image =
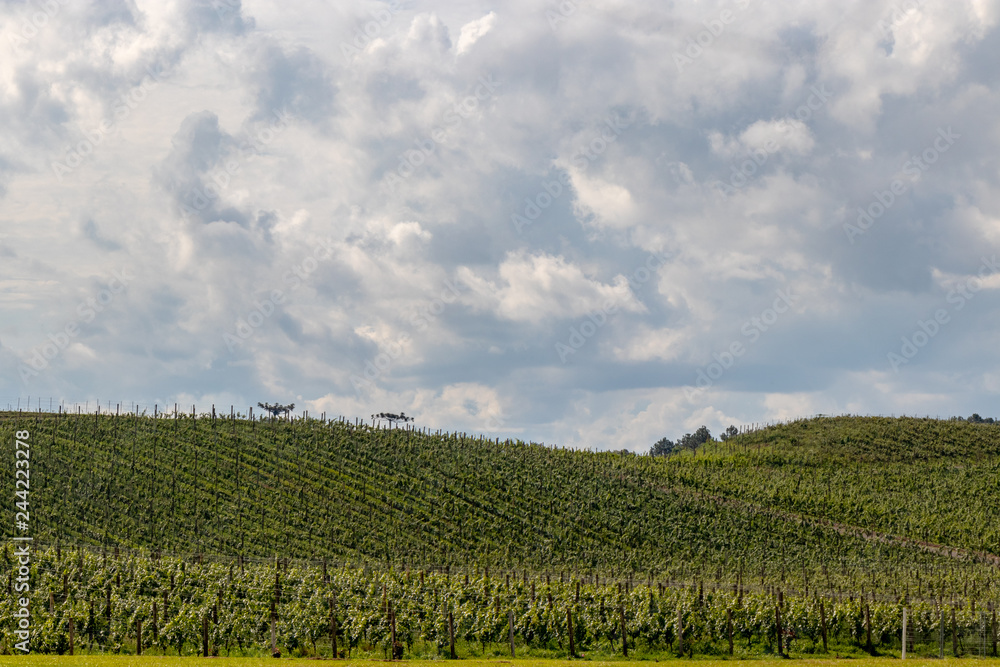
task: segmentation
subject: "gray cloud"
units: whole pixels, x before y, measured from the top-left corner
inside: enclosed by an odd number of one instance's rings
[[[256,109],[253,119],[259,121],[269,120],[277,113],[284,112],[322,126],[326,125],[335,111],[334,106],[337,90],[326,65],[309,48],[299,47],[287,52],[279,46],[270,44],[262,47],[257,54],[250,82],[255,90]]]
[[[0,96],[0,185],[5,217],[0,222],[1,396],[41,395],[187,403],[293,401],[315,412],[354,415],[401,408],[433,428],[479,429],[577,446],[644,449],[661,436],[820,412],[987,414],[1000,384],[992,338],[1000,276],[988,272],[971,284],[985,257],[1000,253],[1000,176],[996,62],[1000,3],[920,7],[890,23],[891,0],[847,8],[832,0],[810,4],[717,2],[654,6],[591,1],[553,22],[544,5],[518,0],[501,8],[442,0],[426,7],[380,3],[343,10],[308,1],[297,13],[277,4],[203,1],[169,5],[125,2],[63,7],[28,39],[17,3],[1,4],[10,55],[0,63],[8,88]],[[21,382],[17,369],[97,293],[122,261],[135,268],[136,280],[37,376]],[[953,316],[897,373],[886,357],[941,307]],[[126,115],[115,111],[152,73],[158,74]],[[80,152],[81,164],[60,180],[51,164]],[[772,312],[778,290],[796,295],[792,308]],[[112,125],[92,147],[83,143],[103,121]],[[712,383],[692,395],[690,389],[709,371]],[[942,150],[941,131],[959,135]],[[608,298],[617,310],[600,315]]]

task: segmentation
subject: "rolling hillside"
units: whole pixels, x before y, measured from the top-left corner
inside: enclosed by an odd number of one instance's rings
[[[1000,426],[929,420],[874,418],[823,418],[793,422],[665,458],[571,451],[534,444],[313,420],[262,422],[236,418],[67,415],[2,413],[0,439],[12,444],[16,428],[31,431],[31,525],[35,539],[128,547],[172,553],[326,558],[353,563],[468,566],[617,573],[651,571],[680,580],[698,575],[724,580],[822,582],[826,587],[912,588],[923,593],[992,589],[998,542]],[[13,456],[5,456],[0,473],[3,497],[14,498]]]
[[[667,467],[668,475],[687,488],[700,488],[711,494],[780,513],[834,522],[845,532],[879,534],[929,546],[961,550],[996,563],[1000,544],[1000,425],[910,418],[862,418],[840,417],[803,420],[740,436],[736,457],[716,445],[714,454],[692,460],[678,457]]]

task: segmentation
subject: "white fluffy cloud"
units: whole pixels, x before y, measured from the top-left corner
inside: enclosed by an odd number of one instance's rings
[[[591,312],[609,309],[633,312],[644,310],[643,306],[636,301],[625,276],[617,275],[612,284],[605,284],[587,277],[581,269],[563,258],[546,255],[533,255],[517,252],[509,255],[499,264],[496,281],[489,281],[478,276],[468,269],[461,271],[460,277],[476,294],[478,302],[494,311],[499,318],[531,324],[583,316]]]
[[[468,23],[462,26],[456,47],[456,51],[459,56],[469,50],[479,39],[491,31],[496,24],[497,16],[493,11],[480,19]]]
[[[485,431],[586,447],[645,449],[659,437],[815,412],[988,414],[996,391],[994,322],[1000,278],[1000,123],[997,119],[1000,0],[970,0],[954,3],[712,2],[652,5],[595,0],[570,11],[520,0],[502,6],[445,0],[419,5],[372,0],[349,8],[308,0],[294,13],[276,2],[124,1],[27,7],[0,2],[0,399],[248,405],[275,399],[346,416],[402,409],[430,427]],[[943,310],[945,318],[925,343],[920,335]]]

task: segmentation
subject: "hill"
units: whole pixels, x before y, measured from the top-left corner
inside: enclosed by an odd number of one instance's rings
[[[796,421],[665,458],[565,450],[530,443],[307,419],[264,421],[212,416],[70,415],[3,413],[0,417],[0,439],[12,444],[17,428],[31,431],[31,526],[36,539],[179,553],[331,559],[343,562],[605,572],[655,572],[674,579],[822,582],[831,589],[953,591],[991,588],[997,544],[999,426],[935,420],[841,417]],[[0,488],[7,499],[14,496],[14,460],[7,456],[0,471]]]
[[[915,542],[930,543],[979,553],[983,558],[994,560],[1000,541],[1000,459],[1000,425],[912,418],[838,417],[795,421],[739,437],[736,456],[716,446],[714,455],[700,458],[695,465],[678,457],[668,469],[687,487],[703,488],[721,496],[783,512],[835,522],[845,529],[880,533]]]

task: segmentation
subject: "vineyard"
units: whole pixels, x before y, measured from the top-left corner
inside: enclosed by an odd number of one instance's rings
[[[1000,426],[904,418],[822,418],[791,422],[666,457],[574,451],[530,443],[314,418],[264,420],[211,413],[128,414],[0,413],[0,437],[11,444],[18,429],[31,433],[31,526],[37,549],[32,566],[33,650],[126,652],[260,654],[275,648],[300,656],[344,654],[419,657],[529,653],[534,655],[713,654],[900,652],[904,608],[914,655],[996,653],[997,553]],[[1,650],[10,651],[14,602],[9,575],[0,607]],[[14,458],[5,456],[0,474],[4,497],[14,499]],[[9,544],[0,559],[6,573],[16,566]]]
[[[32,643],[36,652],[94,651],[134,654],[142,650],[181,655],[240,655],[278,651],[287,655],[447,657],[521,654],[567,656],[594,653],[598,655],[735,655],[843,653],[899,654],[904,606],[908,614],[908,648],[911,655],[996,655],[996,614],[973,599],[946,603],[859,595],[844,598],[802,591],[787,595],[776,588],[748,590],[741,584],[722,587],[712,581],[690,586],[661,581],[609,580],[566,573],[540,576],[523,572],[478,572],[382,571],[314,563],[183,560],[76,550],[47,549],[34,567],[35,580],[42,583],[34,594],[36,636]],[[12,618],[11,595],[0,606],[2,619]],[[6,567],[14,565],[9,548],[3,555]],[[10,639],[5,636],[3,648],[9,653]]]

